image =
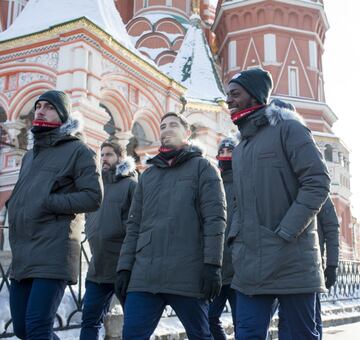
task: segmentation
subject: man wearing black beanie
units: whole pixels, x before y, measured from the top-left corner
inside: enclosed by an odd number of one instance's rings
[[[310,132],[296,112],[268,103],[272,88],[272,79],[270,73],[261,69],[251,69],[235,75],[228,85],[227,102],[233,122],[237,125],[241,136],[240,142],[233,152],[232,164],[234,191],[236,203],[228,241],[232,246],[234,274],[232,286],[236,291],[236,339],[266,339],[273,305],[277,298],[288,325],[291,339],[296,340],[304,339],[311,340],[319,339],[315,321],[315,298],[317,293],[326,291],[321,263],[318,238],[314,219],[328,196],[330,181],[326,166]]]
[[[23,339],[59,339],[53,332],[53,325],[57,310],[67,284],[76,284],[78,277],[80,251],[81,221],[78,217],[79,214],[93,211],[99,208],[102,198],[101,186],[97,169],[95,153],[74,135],[78,124],[71,116],[70,98],[64,92],[52,90],[41,95],[35,103],[35,118],[33,122],[34,147],[26,153],[23,159],[19,177],[11,196],[7,203],[9,215],[9,236],[12,253],[11,283],[10,288],[10,306],[14,332],[17,337]]]
[[[236,323],[235,319],[236,307],[236,295],[235,290],[230,287],[232,279],[234,273],[231,258],[231,249],[225,242],[224,246],[222,268],[222,285],[220,293],[211,303],[209,307],[209,322],[211,334],[214,340],[226,340],[227,337],[222,325],[221,316],[227,302],[228,300],[231,308],[232,320],[235,328]],[[225,240],[227,237],[232,221],[234,200],[233,189],[232,162],[232,152],[236,146],[237,143],[235,139],[231,137],[226,137],[219,142],[217,158],[222,180],[224,185],[227,205],[227,226],[225,230]]]

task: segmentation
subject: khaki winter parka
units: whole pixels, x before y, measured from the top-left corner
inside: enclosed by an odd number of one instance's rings
[[[189,146],[184,149],[171,166],[157,155],[148,162],[153,165],[142,174],[135,192],[128,219],[126,236],[122,247],[117,270],[131,270],[131,277],[128,292],[139,292],[166,293],[194,297],[203,298],[202,285],[204,264],[221,265],[222,261],[224,234],[226,223],[226,206],[224,190],[219,172],[208,160],[202,157],[201,152],[197,147]]]
[[[294,112],[280,108],[272,104],[250,115],[240,127],[241,140],[233,153],[233,179],[236,204],[229,240],[233,243],[233,262],[235,274],[231,286],[246,295],[267,294],[293,294],[325,291],[323,272],[321,268],[321,256],[316,226],[314,219],[328,195],[330,180],[326,166],[309,130]]]
[[[72,136],[71,132],[75,129],[74,121],[69,121],[59,128],[51,131],[34,135],[34,148],[26,153],[23,159],[19,177],[11,196],[7,202],[9,217],[9,236],[12,253],[12,263],[11,278],[18,280],[29,278],[38,278],[61,279],[76,284],[79,273],[79,263],[81,232],[82,226],[79,214],[96,210],[101,205],[102,195],[99,173],[97,169],[95,153],[76,137]]]
[[[95,212],[86,215],[85,231],[88,239],[92,255],[87,275],[87,280],[98,283],[115,283],[116,269],[121,247],[126,233],[126,223],[134,191],[136,186],[137,180],[135,169],[135,161],[130,157],[126,157],[113,171],[109,171],[103,174],[104,192],[104,197],[101,207]]]

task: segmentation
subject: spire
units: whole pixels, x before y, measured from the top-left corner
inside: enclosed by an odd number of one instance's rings
[[[64,0],[58,1],[50,0],[29,0],[23,11],[9,28],[5,31],[0,33],[0,41],[8,40],[46,30],[52,27],[66,22],[85,17],[103,30],[124,46],[134,51],[134,49],[119,13],[116,8],[113,0]]]
[[[219,99],[224,99],[224,95],[220,79],[217,73],[215,63],[211,52],[204,35],[201,26],[200,15],[194,14],[190,17],[191,25],[188,30],[181,47],[168,73],[173,78],[187,88],[186,98],[216,102]]]
[[[199,15],[200,13],[200,0],[192,0],[192,13],[195,14]]]

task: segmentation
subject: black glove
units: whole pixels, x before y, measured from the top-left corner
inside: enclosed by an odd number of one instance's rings
[[[325,280],[325,285],[327,289],[328,289],[335,284],[337,276],[336,271],[337,267],[335,266],[327,266],[324,272]]]
[[[219,295],[221,289],[222,283],[221,271],[221,267],[214,265],[210,264],[206,264],[204,265],[203,276],[203,285],[202,290],[203,288],[204,298],[207,300],[213,300],[215,297]]]
[[[127,270],[121,270],[121,271],[117,273],[115,281],[115,286],[114,288],[116,297],[118,298],[122,306],[124,306],[125,302],[126,294],[130,279],[131,273],[131,271]]]

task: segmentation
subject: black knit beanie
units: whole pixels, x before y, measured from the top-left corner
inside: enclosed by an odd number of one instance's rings
[[[71,111],[71,101],[68,95],[65,93],[61,91],[54,90],[50,90],[42,94],[37,100],[34,105],[35,109],[36,108],[36,104],[40,101],[46,101],[53,105],[55,108],[59,116],[62,123],[66,122],[68,119],[70,115]]]
[[[261,104],[267,104],[273,87],[273,82],[271,74],[267,71],[260,68],[253,68],[234,75],[234,77],[228,83],[236,83],[240,85],[253,97]]]
[[[226,148],[232,150],[235,148],[237,144],[235,140],[231,137],[225,137],[220,143],[218,147],[218,155],[222,149]]]

